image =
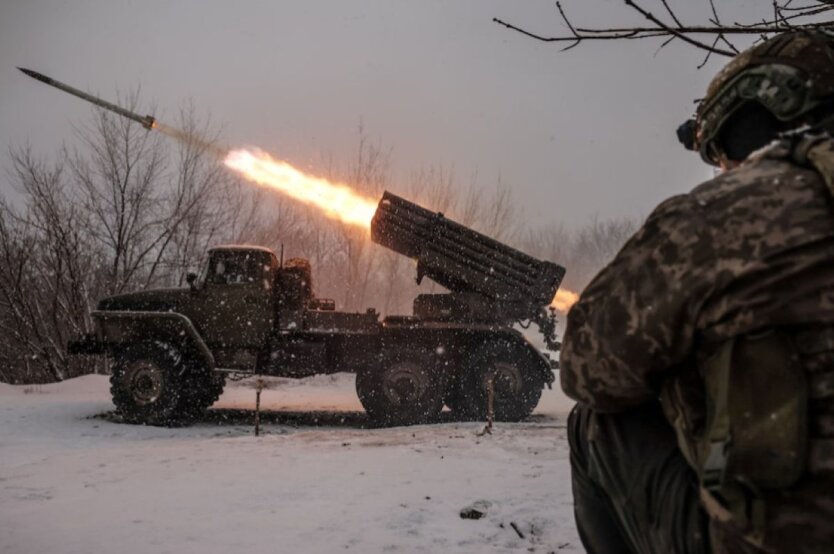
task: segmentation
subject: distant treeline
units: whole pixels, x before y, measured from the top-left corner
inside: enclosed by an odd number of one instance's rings
[[[12,148],[7,184],[19,194],[0,203],[0,382],[35,383],[60,380],[95,371],[108,371],[99,361],[67,356],[66,341],[91,330],[90,311],[103,296],[153,287],[184,286],[186,272],[200,269],[209,246],[227,243],[261,244],[279,252],[283,244],[284,256],[309,258],[314,274],[315,295],[335,299],[339,310],[363,311],[371,306],[383,314],[410,313],[412,300],[418,293],[440,288],[427,281],[417,287],[412,261],[371,243],[366,232],[328,220],[317,211],[240,181],[222,166],[208,146],[196,141],[176,142],[99,111],[78,132],[77,148],[63,149],[43,160],[28,147]],[[460,183],[453,172],[440,167],[416,171],[403,183],[392,183],[389,151],[371,142],[360,127],[356,157],[341,169],[330,163],[322,176],[344,182],[367,195],[379,195],[386,188],[538,257],[553,260],[569,268],[564,286],[578,292],[636,228],[636,221],[594,219],[577,230],[556,223],[536,230],[527,228],[510,186],[503,182],[484,187],[474,177]],[[188,106],[180,112],[179,125],[185,132],[219,141],[219,135]]]

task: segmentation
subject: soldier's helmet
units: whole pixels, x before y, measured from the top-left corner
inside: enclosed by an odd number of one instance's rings
[[[834,31],[794,31],[778,35],[748,49],[736,56],[712,81],[698,107],[695,120],[682,125],[678,132],[680,139],[689,149],[698,150],[706,163],[718,165],[721,152],[725,151],[721,138],[726,124],[743,109],[754,104],[769,113],[781,128],[786,129],[819,123],[821,119],[834,114]]]

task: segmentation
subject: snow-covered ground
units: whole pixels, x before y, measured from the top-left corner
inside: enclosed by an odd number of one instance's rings
[[[436,553],[529,552],[582,552],[573,521],[565,422],[571,403],[558,390],[546,391],[534,416],[528,422],[496,425],[492,435],[477,436],[484,424],[449,422],[426,426],[368,429],[349,374],[294,381],[276,380],[274,389],[263,391],[264,424],[260,438],[253,435],[252,412],[255,394],[249,382],[230,383],[221,399],[203,420],[187,428],[156,428],[121,424],[101,415],[112,410],[106,376],[89,376],[45,387],[0,386],[0,553],[232,553],[429,552]],[[487,516],[478,520],[460,519],[460,510],[478,501],[488,503]]]

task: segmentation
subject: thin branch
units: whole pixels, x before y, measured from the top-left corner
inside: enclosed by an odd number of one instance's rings
[[[730,57],[734,56],[734,52],[717,48],[691,38],[687,33],[669,27],[650,12],[637,5],[633,0],[624,0],[625,4],[643,15],[647,19],[653,23],[659,28],[675,36],[681,40],[697,48],[704,49],[711,53],[714,53]]]
[[[665,47],[676,39],[678,37],[672,36],[671,36],[661,44],[655,52],[654,55],[655,56]]]
[[[780,33],[785,31],[785,27],[768,24],[757,23],[746,25],[737,22],[730,26],[690,26],[673,29],[677,32],[696,35],[700,34],[707,35],[727,34],[732,35],[744,35],[768,33]],[[654,36],[671,34],[664,29],[657,27],[632,27],[599,29],[577,27],[576,30],[583,39],[594,39],[597,35],[616,34],[641,35],[636,38],[644,38],[643,34],[650,33]],[[826,23],[813,23],[791,26],[792,29],[803,30],[809,30],[825,28],[831,28],[834,23],[828,22]],[[511,28],[516,28],[496,18],[494,21]],[[539,39],[545,41],[560,40],[549,37],[543,37]],[[820,11],[834,10],[833,6]],[[568,37],[561,40],[570,40],[577,37]],[[584,36],[588,34],[594,36]]]
[[[697,69],[700,69],[704,67],[708,62],[712,54],[712,52],[707,52],[707,53],[702,63],[697,66]],[[721,37],[721,35],[720,35],[715,38],[713,45],[716,45],[719,41]]]
[[[720,19],[717,10],[715,6],[714,0],[709,0],[709,3],[713,17],[708,20],[716,26],[721,26]]]
[[[683,27],[683,26],[675,13],[668,4],[667,0],[661,0],[662,3],[667,12],[675,23],[679,29]]]
[[[569,50],[577,46],[581,43],[581,38],[573,27],[570,21],[566,15],[560,1],[555,4],[563,20],[570,30],[573,35],[577,40],[572,44],[563,49],[563,51]]]
[[[667,23],[633,0],[623,0],[626,6],[641,15],[650,22],[649,26],[598,28],[587,28],[575,25],[567,15],[561,3],[556,4],[559,15],[569,32],[563,35],[548,36],[534,32],[498,18],[492,19],[496,23],[530,38],[544,42],[570,43],[561,50],[570,50],[585,41],[635,40],[657,38],[664,39],[656,53],[676,38],[708,53],[700,67],[714,54],[731,57],[739,53],[739,49],[728,37],[733,36],[756,35],[764,39],[767,35],[793,30],[809,30],[832,27],[833,22],[805,22],[811,17],[834,11],[834,3],[826,2],[814,4],[794,5],[794,0],[772,0],[773,18],[754,22],[735,22],[731,24],[722,23],[715,0],[708,0],[709,14],[706,18],[708,24],[685,25],[667,0],[657,0],[673,23]],[[697,36],[714,37],[708,40],[700,40]]]

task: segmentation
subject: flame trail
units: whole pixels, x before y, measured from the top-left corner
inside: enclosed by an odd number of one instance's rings
[[[224,162],[226,166],[240,173],[244,178],[261,186],[272,188],[306,204],[315,206],[321,210],[329,217],[370,230],[371,221],[377,208],[377,201],[360,195],[346,185],[306,175],[286,162],[272,158],[268,153],[255,149],[237,149],[229,152],[226,156]],[[565,314],[579,298],[578,294],[568,290],[559,289],[550,305]]]
[[[579,298],[579,294],[563,289],[559,289],[550,305],[562,313],[567,313],[573,305]]]
[[[226,156],[224,162],[226,166],[238,172],[248,180],[262,186],[272,188],[306,204],[316,206],[328,216],[346,223],[370,229],[370,224],[377,207],[377,201],[360,195],[344,184],[333,183],[325,179],[306,175],[286,162],[275,159],[260,150],[237,149],[229,152]]]

